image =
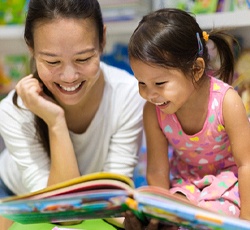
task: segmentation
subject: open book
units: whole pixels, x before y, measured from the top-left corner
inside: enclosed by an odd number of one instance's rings
[[[31,193],[19,196],[10,197],[0,200],[0,215],[12,220],[23,224],[40,223],[57,223],[71,221],[102,218],[121,217],[123,212],[130,210],[142,221],[147,221],[151,218],[157,218],[161,223],[172,224],[185,227],[189,229],[214,229],[218,230],[223,229],[227,230],[234,229],[250,229],[250,222],[218,214],[196,206],[184,199],[172,195],[166,190],[158,187],[146,186],[135,188],[132,180],[125,176],[117,174],[105,172],[101,172],[83,176]]]

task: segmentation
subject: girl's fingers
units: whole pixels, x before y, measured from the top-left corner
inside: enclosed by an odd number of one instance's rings
[[[144,229],[142,223],[138,220],[136,216],[131,213],[133,212],[127,211],[125,214],[125,219],[124,224],[125,230],[142,230]]]

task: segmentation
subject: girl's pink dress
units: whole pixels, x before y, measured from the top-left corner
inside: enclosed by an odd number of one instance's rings
[[[194,202],[199,206],[208,208],[220,213],[233,216],[239,216],[240,208],[240,202],[238,188],[237,167],[231,152],[229,138],[225,130],[222,111],[222,104],[225,93],[231,86],[213,77],[210,77],[210,94],[207,117],[202,130],[194,135],[189,135],[185,134],[175,114],[168,115],[161,112],[159,108],[156,108],[159,123],[161,128],[173,149],[173,156],[170,161],[171,169],[171,187],[170,191],[173,193],[180,192],[186,195],[188,199]]]

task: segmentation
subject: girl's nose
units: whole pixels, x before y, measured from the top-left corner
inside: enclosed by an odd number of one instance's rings
[[[157,92],[156,92],[152,90],[147,90],[147,94],[146,92],[148,100],[152,102],[155,101],[156,101],[156,99],[158,96]]]

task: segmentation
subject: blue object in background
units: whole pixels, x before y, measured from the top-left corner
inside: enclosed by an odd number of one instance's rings
[[[124,44],[118,43],[117,42],[114,46],[113,51],[112,49],[111,53],[103,54],[101,58],[102,61],[110,65],[123,69],[127,71],[133,75],[133,73],[129,63],[128,52],[128,46]]]
[[[147,159],[147,155],[146,148],[143,144],[139,153],[139,157],[137,166],[135,167],[133,179],[134,183],[136,188],[146,185],[147,185],[146,175]]]
[[[146,185],[148,185],[146,178],[147,157],[147,151],[145,142],[143,142],[139,153],[139,157],[137,166],[135,168],[133,178],[134,183],[136,188]],[[173,149],[171,145],[169,145],[168,152],[169,159],[171,159],[173,155]],[[173,177],[170,173],[170,180],[174,178]]]

